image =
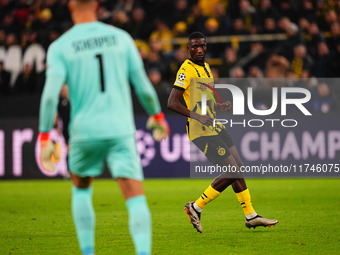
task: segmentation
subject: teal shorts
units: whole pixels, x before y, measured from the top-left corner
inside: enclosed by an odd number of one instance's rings
[[[137,180],[142,181],[144,178],[139,156],[136,146],[136,141],[134,136],[127,136],[105,140],[81,141],[70,141],[69,163],[70,171],[75,174],[81,177],[86,177],[90,176],[95,177],[101,175],[104,169],[104,162],[106,161],[109,169],[113,178],[118,178],[118,177],[134,179]]]

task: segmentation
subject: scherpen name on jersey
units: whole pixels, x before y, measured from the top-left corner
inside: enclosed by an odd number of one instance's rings
[[[287,105],[294,105],[306,116],[311,116],[312,114],[307,110],[303,104],[308,102],[311,98],[311,93],[307,89],[295,87],[282,87],[280,95],[281,97],[281,116],[287,116]],[[236,121],[225,119],[214,119],[213,124],[214,128],[217,124],[221,124],[225,125],[228,124],[232,127],[235,126],[262,127],[267,124],[270,128],[280,124],[283,127],[296,127],[299,122],[295,119],[279,119],[269,118],[267,119],[251,119],[247,120],[245,119]],[[234,85],[228,84],[216,84],[214,89],[227,89],[231,92],[233,99],[233,115],[245,115],[245,111],[244,107],[245,103],[245,98],[241,89]],[[250,112],[255,115],[260,116],[267,116],[274,113],[278,106],[278,88],[274,87],[272,90],[272,105],[269,109],[261,110],[255,108],[253,102],[253,88],[247,88],[247,105]],[[207,115],[207,98],[205,94],[201,94],[202,104],[202,115]],[[288,93],[300,94],[303,97],[297,98],[288,98]]]

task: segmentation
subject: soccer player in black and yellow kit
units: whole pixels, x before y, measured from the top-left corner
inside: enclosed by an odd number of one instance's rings
[[[206,113],[208,115],[202,115],[197,111],[192,108],[194,102],[190,102],[190,83],[196,78],[201,78],[208,81],[208,83],[213,84],[213,77],[209,66],[205,61],[205,57],[207,46],[205,36],[198,32],[194,32],[189,37],[187,46],[190,58],[184,61],[177,74],[176,79],[168,100],[168,108],[188,118],[187,130],[190,139],[206,156],[211,162],[215,164],[236,166],[238,170],[243,164],[231,137],[224,127],[220,125],[213,126],[214,110]],[[193,226],[199,232],[203,231],[200,220],[202,210],[206,205],[217,197],[230,185],[231,185],[243,209],[245,216],[245,224],[248,228],[260,226],[269,226],[278,224],[278,220],[270,220],[258,215],[253,208],[249,191],[242,175],[238,174],[233,176],[223,173],[214,179],[211,184],[195,202],[190,202],[185,205],[185,208]],[[223,111],[232,109],[229,101],[222,104],[217,104],[218,108]],[[183,96],[187,107],[181,104],[180,100]],[[198,130],[204,130],[203,133]]]

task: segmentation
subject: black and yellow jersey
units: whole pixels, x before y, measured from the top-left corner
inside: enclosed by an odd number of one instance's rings
[[[209,87],[214,87],[214,80],[208,63],[204,63],[204,66],[195,63],[191,60],[187,59],[180,67],[177,73],[176,79],[174,83],[174,88],[178,89],[183,91],[183,97],[185,102],[188,109],[197,113],[201,115],[201,103],[202,99],[201,98],[202,94],[207,94],[207,115],[214,119],[216,118],[216,114],[215,110],[216,102],[214,98],[213,99],[213,94]],[[199,137],[216,135],[225,127],[217,124],[215,127],[211,126],[208,127],[204,125],[196,120],[188,118],[187,131],[189,138],[189,140],[193,140]]]

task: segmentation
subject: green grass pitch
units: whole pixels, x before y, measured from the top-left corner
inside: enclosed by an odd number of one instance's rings
[[[280,222],[275,227],[259,228],[248,230],[244,225],[244,218],[242,210],[230,187],[220,197],[206,207],[202,215],[203,234],[198,233],[193,229],[185,212],[184,205],[187,201],[195,200],[212,180],[172,179],[155,179],[145,181],[145,188],[153,220],[153,254],[319,254],[339,254],[340,246],[340,179],[251,179],[247,181],[252,197],[254,208],[259,214],[269,218],[277,218]],[[80,254],[71,215],[71,182],[62,180],[47,181],[0,181],[0,254]],[[94,184],[94,203],[96,214],[96,254],[134,254],[132,242],[128,232],[126,207],[116,182],[110,180],[96,180]]]

